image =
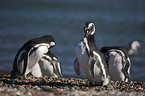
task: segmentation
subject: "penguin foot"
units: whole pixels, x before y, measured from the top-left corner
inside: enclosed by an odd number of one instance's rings
[[[89,83],[90,87],[101,86],[103,85],[103,82],[91,82]]]

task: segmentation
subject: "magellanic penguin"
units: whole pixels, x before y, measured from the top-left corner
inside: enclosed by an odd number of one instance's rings
[[[109,71],[110,79],[114,80],[115,81],[123,81],[127,82],[130,78],[130,74],[131,64],[130,59],[129,57],[126,49],[122,47],[118,46],[105,46],[107,47],[103,47],[100,51],[104,54],[105,59],[107,63],[108,71]]]
[[[49,49],[53,47],[55,44],[54,38],[50,35],[45,35],[45,36],[37,38],[32,39],[25,43],[18,51],[18,52],[15,57],[13,64],[13,69],[11,73],[11,77],[14,78],[19,77],[24,75],[26,77],[29,72],[30,74],[30,72],[36,77],[40,77],[45,73],[41,71],[44,70],[45,70],[46,73],[45,74],[49,73],[49,70],[53,70],[53,77],[54,75],[54,74],[60,72],[61,75],[61,69],[62,68],[55,68],[59,66],[60,67],[60,64],[58,63],[54,63],[55,61],[58,62],[55,56],[51,53]],[[50,58],[53,58],[47,61],[47,63],[43,61],[44,56],[45,57],[49,57],[49,55],[51,55]],[[40,59],[40,61],[42,65],[43,66],[40,66],[39,61]],[[50,64],[48,63],[51,63],[51,66],[49,67]],[[54,69],[58,69],[59,70],[54,70]],[[58,78],[60,75],[57,75]],[[41,62],[42,61],[44,62]],[[58,72],[55,72],[56,71]]]
[[[136,55],[137,54],[139,49],[141,45],[139,41],[133,41],[132,43],[131,41],[130,48],[128,51],[128,54],[131,55]]]
[[[90,82],[94,82],[98,85],[107,85],[109,82],[109,75],[108,75],[106,63],[101,53],[96,46],[95,41],[95,27],[94,23],[88,22],[86,22],[84,28],[85,35],[83,39],[80,41],[76,47],[76,53],[77,57],[74,63],[74,68],[76,73],[79,75],[81,74],[80,69],[80,65],[84,71],[86,76],[90,81]]]

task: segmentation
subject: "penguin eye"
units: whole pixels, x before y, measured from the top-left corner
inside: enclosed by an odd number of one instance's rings
[[[86,32],[90,32],[90,29],[86,29]]]

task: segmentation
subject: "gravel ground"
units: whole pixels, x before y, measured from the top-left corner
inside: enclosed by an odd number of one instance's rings
[[[97,86],[94,84],[93,83],[90,87],[89,81],[87,79],[73,78],[55,78],[44,76],[46,77],[41,78],[37,78],[30,76],[26,79],[23,77],[15,79],[11,79],[10,76],[11,75],[0,75],[0,96],[24,96],[22,95],[29,96],[69,96],[145,96],[145,82],[133,81],[126,82],[116,81],[111,81],[109,85],[105,86]]]

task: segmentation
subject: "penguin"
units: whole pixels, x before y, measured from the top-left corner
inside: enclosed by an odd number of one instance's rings
[[[109,71],[110,79],[114,80],[115,81],[121,81],[128,82],[128,81],[130,78],[130,74],[131,64],[129,56],[127,51],[124,47],[118,46],[104,46],[106,47],[102,47],[100,51],[102,52],[106,61],[108,70]]]
[[[128,50],[128,54],[131,55],[136,55],[138,52],[139,47],[140,49],[141,43],[139,41],[135,40],[136,41],[132,41],[130,44],[130,49]]]
[[[107,85],[109,82],[109,77],[107,69],[106,63],[100,51],[97,47],[95,43],[95,27],[94,23],[90,22],[86,22],[84,27],[84,31],[85,35],[83,39],[80,41],[76,47],[76,53],[77,57],[74,62],[74,69],[76,73],[76,74],[81,75],[80,69],[80,65],[84,71],[86,76],[90,82],[91,83],[95,82],[96,85]]]
[[[44,69],[42,70],[41,71],[44,77],[46,75],[47,76],[56,77],[54,78],[59,78],[64,77],[62,75],[62,71],[60,63],[55,55],[50,51],[48,51],[48,52],[44,54],[40,60],[38,62],[40,66],[41,69]]]
[[[22,77],[20,76],[25,76],[26,79],[27,74],[32,73],[33,76],[37,77],[41,77],[43,75],[41,71],[44,70],[42,66],[40,68],[39,59],[40,61],[45,54],[48,56],[51,54],[52,55],[51,51],[50,53],[50,48],[54,47],[55,46],[55,42],[54,38],[50,35],[45,35],[45,36],[32,39],[25,43],[18,51],[15,57],[13,64],[13,70],[11,72],[11,77],[13,78]],[[47,66],[47,71],[53,69],[51,69],[52,67],[48,68],[50,67],[46,64],[46,61],[44,65],[43,63],[43,65]],[[56,58],[55,55],[54,58]],[[58,63],[57,59],[56,60]],[[55,67],[57,66],[52,66]],[[56,64],[58,64],[57,62]],[[59,72],[61,72],[60,70]],[[61,71],[61,68],[60,69]]]

